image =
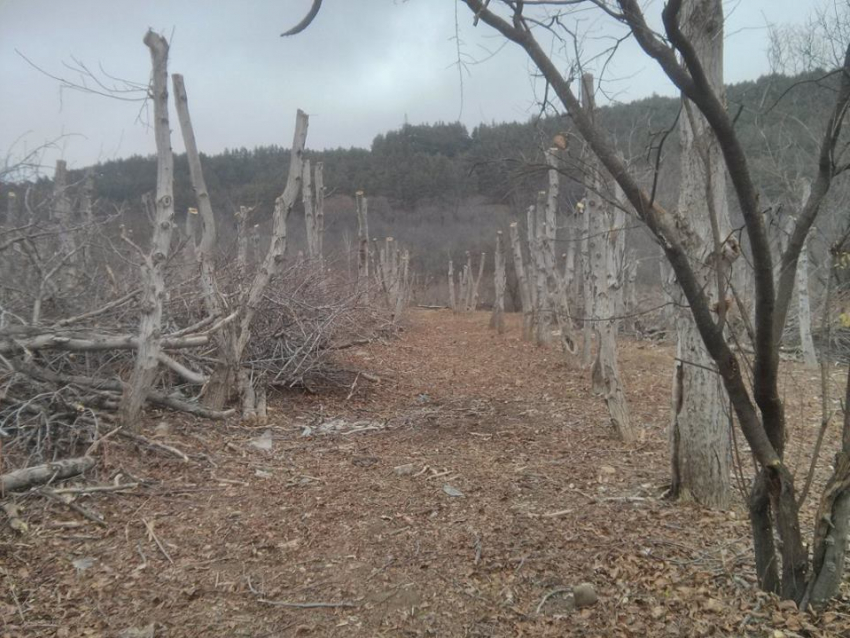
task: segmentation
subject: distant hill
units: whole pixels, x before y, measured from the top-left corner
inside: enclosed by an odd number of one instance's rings
[[[572,134],[569,117],[559,116],[505,124],[483,124],[469,131],[460,123],[411,124],[376,136],[370,149],[351,148],[307,152],[312,161],[324,161],[329,215],[327,246],[341,248],[345,238],[356,235],[352,194],[361,189],[372,199],[370,229],[376,237],[391,234],[416,247],[422,271],[440,273],[450,253],[459,259],[465,250],[480,252],[492,244],[493,233],[523,211],[544,184],[543,153],[557,132],[567,133],[570,157],[578,157],[583,143]],[[765,200],[781,199],[796,175],[814,173],[814,155],[833,99],[834,81],[821,71],[794,77],[773,75],[727,87],[727,101]],[[204,171],[214,207],[225,231],[233,225],[233,212],[240,205],[257,206],[256,223],[269,219],[274,201],[283,188],[288,162],[288,149],[273,145],[249,149],[230,149],[221,154],[203,157]],[[624,153],[648,181],[664,131],[672,129],[663,146],[658,196],[665,205],[674,205],[678,172],[678,141],[675,123],[679,113],[679,99],[655,96],[634,102],[602,107],[598,118]],[[155,187],[155,157],[134,156],[95,165],[96,189],[102,205],[127,203],[129,214],[139,210],[140,197]],[[195,206],[185,156],[177,155],[175,169],[175,197],[179,221],[189,206]],[[565,210],[581,194],[581,187],[566,179],[562,195]],[[301,225],[295,212],[293,240],[297,248]]]

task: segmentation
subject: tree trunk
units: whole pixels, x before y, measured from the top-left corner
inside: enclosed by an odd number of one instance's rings
[[[309,122],[309,116],[299,109],[296,116],[296,123],[291,150],[290,165],[284,192],[276,199],[272,222],[272,230],[269,248],[247,292],[240,301],[242,312],[238,336],[237,349],[240,359],[251,334],[250,330],[253,319],[269,283],[277,273],[284,258],[287,244],[287,221],[301,189],[303,157]]]
[[[631,422],[618,366],[616,344],[617,325],[616,308],[616,255],[616,234],[615,217],[612,204],[604,200],[597,193],[609,188],[597,182],[589,185],[586,213],[589,221],[588,234],[589,271],[588,282],[594,303],[595,332],[597,336],[597,350],[591,373],[593,391],[604,398],[611,422],[620,438],[628,443],[636,438]]]
[[[405,248],[401,255],[396,275],[398,280],[395,295],[395,308],[393,314],[393,321],[396,322],[400,319],[404,308],[408,301],[409,291],[409,252]]]
[[[453,263],[452,260],[449,260],[448,273],[449,304],[453,312],[457,312],[457,300],[455,292],[455,283]]]
[[[534,229],[535,234],[533,242],[529,239],[529,248],[533,248],[533,255],[532,262],[535,266],[535,297],[536,301],[534,317],[535,325],[535,344],[540,345],[550,342],[551,332],[551,309],[548,281],[549,277],[554,271],[554,262],[550,269],[545,244],[548,233],[546,215],[547,195],[545,191],[539,191],[534,209],[535,224]]]
[[[94,224],[93,204],[95,191],[94,173],[92,168],[88,168],[85,173],[84,183],[80,203],[80,216],[83,222],[87,227],[86,231],[89,238],[92,236]],[[91,241],[86,239],[83,255],[84,267],[88,267],[91,263],[92,258],[91,251]]]
[[[167,62],[169,45],[163,37],[149,30],[143,40],[150,50],[153,68],[152,95],[154,107],[155,138],[157,150],[156,214],[149,254],[143,256],[142,277],[141,315],[139,320],[138,345],[133,373],[123,393],[120,409],[122,424],[131,429],[137,429],[142,407],[155,377],[160,352],[161,324],[165,291],[164,268],[169,253],[174,217],[173,182],[173,156],[171,146],[168,112]]]
[[[66,479],[82,473],[94,467],[95,463],[94,457],[89,456],[77,457],[17,470],[0,476],[0,499],[10,492],[24,490],[47,482]]]
[[[172,79],[175,96],[175,106],[187,155],[191,181],[198,205],[201,229],[201,240],[197,249],[201,284],[205,307],[208,314],[214,317],[222,317],[229,313],[229,307],[219,290],[216,276],[214,251],[217,240],[217,233],[214,213],[204,177],[195,135],[188,106],[188,99],[182,74],[173,74]],[[218,351],[218,361],[203,394],[203,404],[210,409],[221,410],[239,390],[237,377],[240,354],[237,349],[237,326],[229,323],[214,335]],[[240,225],[244,228],[245,218],[237,215],[238,230]],[[242,264],[242,257],[238,255],[237,263]],[[237,238],[238,250],[243,250]],[[190,236],[190,242],[194,243],[194,236]],[[189,213],[190,218],[199,217]]]
[[[807,366],[815,367],[819,364],[812,336],[808,270],[808,246],[804,244],[799,255],[796,276],[796,284],[798,300],[798,325],[804,362]],[[811,185],[809,180],[802,180],[801,206],[800,211],[804,209],[811,193]],[[830,309],[825,309],[826,313]]]
[[[184,271],[183,275],[185,281],[190,280],[194,275],[197,269],[198,263],[197,246],[198,226],[199,217],[197,208],[189,208],[185,216],[183,233],[185,242],[184,253]]]
[[[486,253],[482,253],[479,264],[478,274],[473,283],[470,306],[469,310],[473,311],[477,310],[479,299],[479,288],[481,279],[483,275],[484,268],[486,257]]]
[[[534,206],[529,206],[526,212],[526,246],[528,254],[528,268],[526,273],[532,314],[531,320],[532,326],[536,325],[538,301],[537,296],[537,267],[535,243],[537,238],[536,221],[536,210]]]
[[[563,277],[559,274],[555,254],[555,243],[557,239],[557,216],[558,198],[560,190],[559,156],[557,148],[549,148],[546,153],[548,172],[548,189],[545,200],[545,213],[540,235],[540,251],[545,271],[545,282],[547,302],[547,316],[546,339],[551,335],[551,326],[557,325],[562,347],[566,355],[575,355],[576,347],[573,331],[566,269]]]
[[[585,367],[589,366],[593,359],[593,321],[596,314],[592,288],[590,284],[590,253],[591,249],[590,242],[590,211],[585,196],[584,203],[584,212],[581,245],[581,284],[583,301],[582,310],[584,317],[582,324],[581,364]]]
[[[490,320],[490,328],[495,328],[500,335],[504,332],[504,296],[506,284],[505,259],[503,243],[503,236],[502,231],[497,231],[494,262],[494,290],[495,294],[493,308]]]
[[[672,475],[671,494],[675,498],[692,499],[708,507],[726,508],[729,502],[730,483],[731,442],[729,424],[723,409],[726,402],[720,378],[685,301],[680,299],[683,308],[676,321],[678,339],[670,437]],[[683,96],[683,112],[679,120],[681,152],[681,175],[678,210],[687,215],[693,232],[686,247],[700,282],[717,302],[719,311],[725,301],[724,290],[718,289],[716,268],[712,267],[717,248],[730,234],[725,178],[725,166],[713,131],[694,105]],[[720,0],[688,0],[683,4],[682,29],[697,51],[710,84],[719,95],[723,95],[723,14]]]
[[[356,207],[358,223],[358,268],[357,275],[358,287],[363,296],[367,304],[369,300],[369,239],[368,230],[367,199],[362,191],[356,191]]]
[[[315,253],[321,264],[323,257],[324,217],[324,201],[325,193],[323,177],[323,162],[317,162],[315,166],[314,173],[315,207],[315,229],[314,231]]]
[[[583,311],[584,319],[582,329],[583,336],[582,357],[582,365],[586,367],[590,366],[592,362],[593,321],[596,315],[591,283],[591,227],[592,223],[588,204],[589,200],[594,194],[586,192],[582,205],[583,216],[582,221],[581,256],[582,289],[583,297]],[[588,113],[592,121],[595,117],[594,88],[594,78],[592,74],[584,73],[581,79],[581,105],[584,111]],[[582,157],[584,164],[591,167],[585,176],[585,180],[594,180],[592,164],[593,160],[591,151],[585,147]]]
[[[563,284],[564,289],[568,302],[571,307],[579,307],[577,302],[578,296],[575,290],[578,279],[576,275],[576,263],[580,254],[580,248],[579,239],[581,235],[580,227],[577,223],[584,218],[580,216],[578,204],[572,213],[568,217],[569,222],[568,226],[567,251],[564,257],[565,261],[564,265]]]
[[[238,324],[228,324],[216,333],[215,337],[219,355],[217,364],[204,390],[203,404],[210,409],[220,410],[239,393],[243,398],[243,418],[253,417],[254,389],[250,382],[245,382],[247,371],[240,371],[244,350],[250,338],[252,321],[265,289],[278,270],[286,249],[286,222],[301,187],[303,164],[302,159],[309,119],[300,109],[297,115],[288,176],[283,194],[277,198],[274,209],[272,235],[268,251],[261,265],[254,275],[247,292],[241,295],[237,303],[242,315]],[[177,109],[189,161],[190,173],[197,198],[203,224],[200,248],[201,279],[207,311],[212,316],[225,316],[229,308],[217,285],[214,261],[214,249],[216,241],[215,219],[207,191],[188,108],[188,102],[182,77],[175,74],[174,79]],[[243,227],[250,210],[242,208],[239,213]]]
[[[624,314],[632,333],[637,333],[637,291],[636,287],[638,263],[634,252],[632,251],[624,269],[624,285],[623,302]]]
[[[304,209],[306,237],[306,250],[308,258],[312,260],[316,255],[316,227],[313,192],[311,163],[309,159],[305,159],[303,163],[302,190],[302,197]]]
[[[79,266],[76,225],[73,213],[73,209],[68,191],[68,179],[67,166],[65,160],[57,160],[55,169],[53,195],[52,217],[59,227],[58,239],[59,241],[58,252],[64,262],[56,277],[55,281],[49,283],[54,292],[60,295],[70,293],[77,279]]]
[[[252,209],[241,205],[236,213],[237,225],[237,267],[241,280],[248,276],[249,269],[248,236],[249,232],[248,225],[248,219]]]
[[[526,340],[531,339],[532,313],[532,306],[528,282],[523,261],[522,249],[517,222],[511,222],[509,229],[510,237],[514,260],[514,267],[520,294],[523,317],[522,337]]]

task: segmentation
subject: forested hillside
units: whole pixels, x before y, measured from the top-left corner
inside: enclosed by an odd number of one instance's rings
[[[583,148],[566,117],[548,116],[522,122],[481,124],[469,132],[460,122],[410,125],[375,136],[370,149],[341,148],[307,152],[311,160],[324,162],[328,199],[327,248],[342,251],[355,233],[354,192],[362,189],[370,198],[370,232],[375,238],[393,234],[401,241],[417,247],[414,266],[424,278],[438,279],[450,255],[462,260],[464,251],[479,253],[486,249],[496,228],[506,228],[512,218],[521,216],[537,190],[544,186],[543,153],[557,133],[567,134],[570,158],[576,159]],[[817,71],[805,76],[790,77],[774,75],[728,87],[727,99],[766,202],[782,201],[803,169],[810,171],[832,93],[832,79]],[[210,194],[226,240],[235,223],[233,213],[240,205],[255,206],[253,224],[268,222],[276,196],[280,195],[289,160],[289,150],[276,144],[252,149],[240,148],[202,157]],[[668,206],[674,203],[678,176],[678,142],[675,122],[679,114],[679,99],[656,96],[634,102],[600,108],[604,125],[628,159],[644,168],[648,185],[656,162],[660,168],[656,195]],[[105,212],[123,203],[130,219],[141,210],[139,198],[155,184],[155,157],[133,156],[96,165],[96,191]],[[177,155],[175,165],[175,196],[178,222],[194,202],[185,155]],[[561,215],[570,210],[581,189],[567,179],[561,194]],[[653,247],[640,233],[633,233],[632,247],[647,256]],[[302,225],[293,220],[290,233],[297,251],[303,239]],[[568,169],[578,178],[581,168],[575,160]],[[647,275],[658,271],[650,264],[643,269]]]

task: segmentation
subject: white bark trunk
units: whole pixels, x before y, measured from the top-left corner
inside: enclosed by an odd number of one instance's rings
[[[536,281],[537,265],[535,243],[537,238],[536,219],[536,211],[534,206],[529,206],[526,212],[526,247],[528,254],[527,284],[529,291],[529,297],[531,304],[531,312],[532,330],[536,323],[536,314],[538,303]]]
[[[807,366],[815,367],[819,364],[812,336],[810,300],[808,274],[808,249],[805,243],[798,258],[796,277],[796,284],[798,299],[798,324],[801,342],[801,346],[804,362]],[[801,200],[801,210],[805,207],[811,192],[811,185],[808,180],[804,180],[802,185],[803,189]]]
[[[636,288],[638,264],[636,256],[632,252],[624,270],[625,281],[624,282],[624,309],[627,316],[626,320],[633,333],[637,333],[637,288]]]
[[[248,250],[249,238],[248,219],[251,211],[248,207],[240,206],[235,215],[237,220],[237,268],[240,274],[240,278],[244,280],[249,271],[249,261]]]
[[[678,339],[670,435],[673,495],[682,498],[692,498],[706,506],[722,508],[728,506],[730,490],[731,439],[728,421],[723,412],[725,397],[718,374],[713,372],[714,364],[704,345],[690,312],[686,308],[678,313],[677,324]],[[707,290],[716,300],[725,295],[717,287],[717,272],[709,265],[720,260],[711,259],[719,237],[721,242],[730,235],[725,179],[725,166],[714,134],[696,107],[683,97],[684,107],[680,120],[681,172],[678,209],[689,217],[693,234],[688,247],[692,264],[707,264],[696,273]],[[723,95],[723,16],[721,0],[686,0],[682,13],[682,29],[695,48],[709,82],[718,95]],[[713,230],[712,215],[716,222]]]
[[[299,109],[296,116],[296,123],[291,151],[290,166],[283,194],[276,199],[272,223],[271,242],[262,264],[255,275],[250,288],[242,302],[243,312],[240,324],[238,350],[240,357],[250,336],[251,323],[267,286],[272,278],[276,275],[283,260],[287,243],[287,221],[301,188],[303,157],[309,122],[309,116]]]
[[[509,229],[510,237],[514,260],[514,267],[522,305],[523,321],[522,337],[527,340],[531,338],[532,313],[533,311],[530,290],[523,261],[522,248],[519,235],[519,231],[517,222],[511,222]]]
[[[78,273],[77,234],[74,228],[76,226],[73,213],[73,209],[68,191],[68,183],[67,166],[65,160],[57,160],[54,177],[53,202],[54,217],[61,230],[58,235],[60,254],[68,256],[56,279],[57,292],[69,292],[75,281]]]
[[[190,177],[199,210],[187,212],[187,234],[189,243],[194,247],[196,228],[200,219],[201,240],[197,248],[197,255],[202,293],[206,310],[209,316],[222,317],[229,313],[230,308],[219,290],[215,268],[215,248],[217,240],[216,222],[204,176],[196,139],[188,105],[188,98],[182,74],[173,74],[172,79],[175,97],[175,106],[187,155]],[[235,382],[240,356],[237,346],[238,338],[236,324],[228,324],[214,336],[218,351],[218,362],[209,384],[204,390],[204,405],[219,410],[227,403],[238,387]],[[244,226],[247,212],[241,210],[237,217],[237,267],[245,274],[244,257],[241,253],[245,250]]]
[[[406,248],[401,255],[396,275],[398,279],[395,295],[395,309],[393,315],[393,319],[396,323],[401,317],[409,295],[409,253]]]
[[[6,474],[0,475],[0,497],[4,497],[10,492],[23,490],[46,483],[69,478],[82,473],[94,467],[96,459],[90,455],[81,457],[66,459],[54,462],[13,471]]]
[[[87,268],[91,263],[91,243],[90,239],[93,232],[94,223],[93,204],[95,189],[94,176],[93,169],[89,168],[86,171],[80,206],[81,217],[86,226],[87,238],[83,254],[83,259]]]
[[[483,273],[486,257],[486,253],[482,253],[479,263],[478,274],[474,281],[472,290],[470,307],[469,310],[473,311],[477,310],[479,299],[479,289],[480,283]]]
[[[594,305],[594,299],[590,283],[591,274],[590,265],[591,254],[590,237],[591,220],[588,200],[597,195],[587,192],[583,201],[583,210],[581,248],[581,263],[584,322],[582,328],[583,337],[582,356],[582,365],[586,367],[590,365],[592,361],[593,320],[596,315]],[[591,113],[595,112],[594,95],[594,79],[592,74],[583,74],[581,80],[581,103],[584,110]],[[582,160],[591,167],[585,179],[595,180],[592,155],[589,150],[585,149]]]
[[[458,309],[457,304],[457,299],[455,289],[455,282],[453,261],[449,259],[448,274],[449,304],[453,312],[457,312]]]
[[[567,251],[564,257],[565,261],[564,265],[563,286],[568,301],[573,308],[578,306],[577,300],[578,296],[575,292],[577,279],[576,274],[577,270],[576,263],[580,254],[580,247],[579,240],[581,235],[580,228],[577,223],[581,219],[578,204],[575,211],[570,217],[570,222],[568,226],[567,247]]]
[[[306,252],[309,259],[316,258],[316,227],[313,192],[311,163],[309,159],[304,159],[303,164],[302,187],[302,197],[304,209],[306,237]]]
[[[592,370],[592,385],[594,392],[604,397],[612,425],[622,440],[633,441],[637,437],[631,421],[618,365],[616,343],[619,306],[618,300],[622,289],[619,279],[622,268],[624,242],[622,238],[624,217],[610,199],[623,201],[624,197],[610,177],[601,175],[599,163],[588,153],[585,158],[589,171],[585,178],[587,187],[584,213],[586,220],[585,301],[591,312],[585,323],[585,355],[589,352],[589,337],[586,327],[590,324],[597,337],[597,348]],[[583,79],[583,105],[592,118],[595,112],[592,77],[585,75]]]
[[[357,275],[358,287],[364,296],[364,300],[368,303],[369,298],[368,294],[369,282],[369,253],[368,218],[368,203],[363,191],[356,191],[356,207],[358,222],[358,268]]]
[[[592,373],[594,391],[604,397],[612,424],[623,441],[633,441],[637,437],[631,422],[628,407],[619,371],[616,342],[618,329],[619,303],[622,288],[619,283],[624,244],[618,240],[622,233],[623,215],[619,214],[613,204],[601,201],[597,211],[592,204],[588,207],[591,223],[591,232],[597,239],[591,252],[591,286],[595,300],[597,317],[596,329],[598,346]],[[615,187],[618,201],[624,201],[623,194]]]
[[[534,341],[538,346],[549,342],[551,334],[551,311],[549,293],[547,282],[549,274],[554,271],[554,263],[549,267],[546,251],[544,245],[548,232],[546,218],[546,202],[547,196],[545,191],[538,191],[537,200],[533,208],[535,221],[534,226],[535,235],[533,242],[529,240],[529,249],[533,249],[532,258],[535,268],[535,298],[536,302],[534,312]]]
[[[504,296],[506,283],[505,260],[502,231],[497,231],[494,262],[494,302],[489,327],[496,329],[499,334],[504,333]]]
[[[142,269],[142,292],[138,339],[139,343],[133,372],[122,395],[120,410],[122,423],[130,429],[137,428],[140,414],[155,376],[160,351],[161,327],[163,300],[165,294],[164,267],[168,255],[173,227],[174,210],[173,191],[173,156],[171,146],[168,112],[167,62],[169,46],[165,38],[149,30],[143,40],[150,50],[153,69],[152,91],[157,159],[156,213],[150,251],[144,258]]]
[[[324,216],[324,202],[325,192],[323,176],[323,162],[317,162],[315,166],[314,178],[315,200],[315,249],[316,257],[321,261],[323,258]]]

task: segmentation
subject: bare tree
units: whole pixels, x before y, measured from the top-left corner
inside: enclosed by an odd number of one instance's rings
[[[494,302],[489,326],[496,329],[499,334],[504,333],[504,298],[506,282],[505,259],[502,231],[497,231],[494,258]]]
[[[358,223],[358,264],[357,277],[358,287],[364,291],[366,301],[368,302],[369,256],[368,213],[368,203],[367,199],[362,191],[356,191],[356,208]]]
[[[812,335],[812,324],[809,288],[809,267],[808,246],[805,241],[801,249],[797,268],[796,287],[798,303],[797,319],[803,359],[806,364],[811,367],[817,367],[818,361]],[[811,192],[811,186],[809,181],[804,179],[801,185],[801,208],[805,207]],[[828,308],[824,308],[824,312],[828,312]],[[791,228],[789,235],[793,232]]]
[[[149,29],[143,41],[150,50],[153,68],[151,94],[154,107],[154,122],[157,157],[156,213],[150,252],[145,254],[141,249],[137,250],[142,261],[142,300],[138,336],[138,346],[133,373],[125,389],[121,407],[122,421],[129,427],[137,427],[141,409],[145,402],[159,362],[163,300],[165,292],[164,266],[169,254],[174,215],[173,184],[173,155],[171,147],[168,111],[167,67],[169,46],[164,37]]]
[[[514,262],[514,267],[520,292],[520,296],[523,315],[523,338],[530,340],[533,320],[533,306],[531,296],[531,289],[529,283],[523,258],[522,248],[519,235],[519,230],[517,222],[510,223],[509,232]]]
[[[676,290],[678,306],[683,309],[677,316],[677,358],[673,380],[672,416],[669,436],[672,474],[671,496],[693,500],[712,507],[727,507],[729,498],[730,483],[731,437],[725,412],[723,390],[699,331],[682,295]],[[714,131],[687,96],[682,95],[683,113],[679,119],[680,161],[681,172],[678,207],[681,215],[686,216],[691,232],[682,239],[698,283],[717,311],[717,323],[721,331],[728,312],[726,292],[730,263],[738,254],[737,244],[731,234],[726,193],[725,168]],[[725,93],[723,81],[723,14],[720,0],[689,0],[683,4],[681,19],[683,37],[690,42],[695,54],[700,60],[708,89],[723,100]]]
[[[457,312],[458,308],[455,287],[455,279],[453,261],[449,259],[448,274],[449,306],[453,312]]]
[[[728,341],[723,314],[712,310],[712,301],[690,259],[691,221],[680,211],[665,211],[629,170],[606,135],[584,112],[568,81],[535,37],[533,26],[540,23],[525,15],[526,3],[502,2],[497,4],[508,13],[507,19],[481,0],[464,0],[477,18],[523,48],[571,116],[574,126],[621,188],[635,212],[659,241],[688,303],[698,331],[730,401],[740,427],[759,466],[750,504],[757,573],[761,587],[804,604],[821,602],[838,591],[835,577],[830,587],[814,589],[829,569],[835,569],[839,563],[811,562],[805,548],[799,522],[799,507],[792,474],[784,462],[786,421],[778,380],[777,343],[786,319],[796,273],[798,259],[806,237],[834,177],[844,169],[838,157],[838,143],[850,97],[850,47],[845,53],[835,105],[825,128],[811,194],[783,254],[778,281],[774,281],[772,259],[758,197],[748,161],[734,127],[734,116],[728,112],[694,43],[682,28],[683,0],[669,0],[662,13],[663,37],[649,27],[637,0],[620,0],[615,4],[593,0],[566,5],[584,4],[595,7],[627,29],[648,57],[653,58],[713,130],[741,210],[752,256],[755,303],[753,382],[751,389],[744,377],[740,358]],[[841,515],[850,482],[850,448],[846,439],[829,486],[821,496],[820,512],[831,520]],[[818,525],[813,538],[815,548],[824,546],[826,529]],[[843,556],[847,538],[838,538],[836,552]],[[714,260],[732,259],[715,248]],[[534,7],[549,5],[556,10],[561,3],[537,2]],[[781,545],[774,543],[774,531],[779,535]]]
[[[592,304],[591,316],[586,317],[586,325],[591,325],[596,336],[597,348],[591,372],[593,391],[604,398],[612,425],[621,439],[629,443],[637,438],[632,426],[617,358],[618,304],[620,270],[618,266],[622,260],[622,204],[613,193],[618,190],[609,176],[600,170],[594,158],[587,158],[587,166],[585,202],[586,228],[586,284]],[[582,101],[587,116],[595,120],[595,105],[592,76],[584,74]]]

